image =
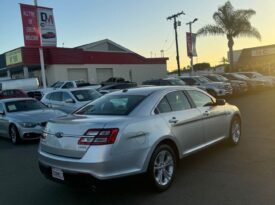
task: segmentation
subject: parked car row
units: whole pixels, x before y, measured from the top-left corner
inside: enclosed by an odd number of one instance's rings
[[[215,97],[224,97],[232,95],[237,95],[244,94],[248,92],[261,90],[265,89],[274,88],[275,86],[275,77],[271,76],[262,76],[261,74],[254,72],[246,72],[244,73],[235,73],[213,74],[207,74],[195,76],[181,76],[177,78],[169,78],[149,80],[143,82],[142,84],[145,85],[165,86],[170,85],[187,85],[196,87],[208,92],[210,94]]]
[[[262,80],[254,80],[240,74],[234,73],[233,74],[194,76],[182,76],[178,78],[168,78],[156,80],[145,81],[142,88],[132,83],[119,87],[109,85],[98,90],[87,88],[58,89],[49,91],[42,97],[41,102],[31,98],[12,98],[0,100],[0,116],[1,136],[10,138],[12,143],[16,144],[23,140],[27,140],[40,138],[38,153],[39,167],[42,174],[47,178],[56,182],[69,183],[83,179],[88,182],[112,179],[127,176],[146,173],[152,185],[159,191],[165,191],[170,187],[175,177],[176,169],[180,159],[216,143],[226,140],[230,145],[238,145],[241,135],[241,114],[237,106],[229,105],[224,99],[217,99],[213,96],[226,96],[236,92],[243,93],[252,88],[269,87],[267,83],[261,84]],[[103,96],[99,91],[108,91]],[[227,75],[232,79],[226,78]]]

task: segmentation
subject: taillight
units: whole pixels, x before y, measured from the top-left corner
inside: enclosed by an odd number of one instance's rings
[[[115,141],[119,130],[118,128],[111,128],[107,129],[93,129],[87,130],[85,134],[78,140],[78,144],[81,145],[99,145],[114,144]]]

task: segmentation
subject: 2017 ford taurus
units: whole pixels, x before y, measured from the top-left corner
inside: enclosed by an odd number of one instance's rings
[[[39,147],[39,161],[40,169],[46,177],[59,182],[69,181],[75,177],[82,177],[95,178],[101,180],[110,179],[142,173],[147,173],[152,184],[157,190],[162,191],[168,189],[175,177],[176,166],[181,158],[223,140],[227,140],[232,145],[238,144],[241,136],[241,117],[239,109],[235,106],[227,104],[224,100],[217,100],[202,90],[187,86],[154,87],[136,88],[114,92],[92,102],[70,115],[48,122]]]

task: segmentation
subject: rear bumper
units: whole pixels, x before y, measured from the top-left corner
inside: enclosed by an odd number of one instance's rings
[[[98,147],[93,147],[92,151],[88,150],[86,154],[80,159],[58,156],[41,151],[39,146],[38,154],[38,158],[40,165],[49,169],[56,168],[61,169],[65,176],[66,181],[66,175],[81,176],[89,176],[96,179],[101,180],[112,179],[136,174],[143,173],[144,163],[148,150],[137,150],[137,151],[125,154],[115,155],[110,154],[108,146],[106,149],[101,148],[99,149],[103,151],[93,151]]]
[[[90,174],[77,173],[71,172],[65,172],[64,175],[64,181],[56,178],[52,177],[52,171],[51,167],[40,162],[39,163],[39,168],[41,173],[48,179],[55,182],[60,183],[72,185],[76,185],[87,186],[95,185],[100,181],[98,180],[90,175]]]

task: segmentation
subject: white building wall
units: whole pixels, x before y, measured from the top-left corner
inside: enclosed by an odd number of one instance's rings
[[[100,68],[112,68],[113,70],[113,77],[121,77],[125,79],[126,80],[136,82],[139,84],[146,80],[153,79],[163,78],[166,77],[167,73],[166,66],[165,64],[111,64],[113,65],[108,64],[104,65],[102,64],[100,65],[91,65],[93,69]],[[132,75],[132,79],[130,79],[131,74]]]
[[[51,65],[46,68],[47,79],[48,85],[50,85],[57,81],[63,81],[68,80],[68,68],[88,68],[88,81],[91,83],[101,83],[97,82],[97,78],[96,69],[99,68],[113,68],[113,77],[121,77],[125,79],[131,81],[130,77],[132,72],[132,81],[140,84],[146,80],[162,78],[166,77],[167,73],[166,66],[165,64],[112,64],[87,64],[71,65],[67,65],[64,64],[60,65]]]

